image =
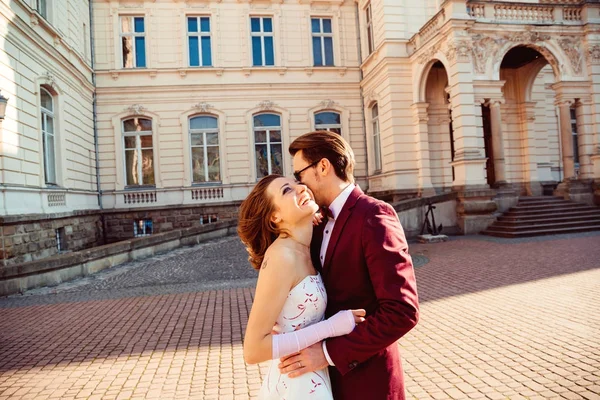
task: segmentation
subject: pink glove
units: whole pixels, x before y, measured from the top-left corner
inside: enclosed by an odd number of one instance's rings
[[[337,313],[328,319],[301,329],[297,331],[280,334],[272,336],[272,358],[277,359],[297,352],[327,338],[345,335],[351,332],[356,325],[354,316],[351,310],[345,310]]]

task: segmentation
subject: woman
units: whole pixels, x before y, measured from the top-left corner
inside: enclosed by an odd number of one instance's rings
[[[323,321],[327,299],[322,280],[313,267],[309,250],[313,228],[313,219],[318,208],[307,187],[291,179],[276,175],[270,175],[260,180],[241,206],[238,232],[249,253],[249,260],[259,274],[253,305],[250,314],[244,341],[244,357],[247,363],[252,364],[272,360],[259,395],[259,399],[333,399],[327,368],[295,378],[280,374],[278,367],[279,358],[299,351],[328,337],[344,335],[352,331],[356,324],[364,320],[365,310],[349,310],[343,311]]]

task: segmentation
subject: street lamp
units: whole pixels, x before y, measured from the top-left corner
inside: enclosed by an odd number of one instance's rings
[[[6,104],[7,106],[8,99],[1,94],[0,95],[0,120],[3,120],[5,116]]]

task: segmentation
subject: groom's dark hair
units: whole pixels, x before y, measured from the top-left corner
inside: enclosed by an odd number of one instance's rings
[[[341,179],[347,182],[354,182],[353,172],[355,161],[353,151],[348,143],[339,134],[328,131],[314,131],[302,135],[293,141],[289,147],[289,152],[293,157],[298,151],[302,151],[303,158],[310,164],[315,163],[326,157],[332,165],[336,175]]]

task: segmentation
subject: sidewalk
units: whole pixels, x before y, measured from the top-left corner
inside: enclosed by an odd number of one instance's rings
[[[244,365],[241,340],[252,300],[254,273],[247,264],[245,253],[235,237],[188,249],[183,249],[111,271],[98,277],[51,289],[37,290],[36,295],[0,299],[0,399],[244,399],[256,397],[265,367]],[[460,238],[434,245],[411,245],[411,253],[428,264],[416,268],[421,304],[420,324],[401,341],[408,397],[414,399],[600,399],[600,234],[582,234],[521,241],[476,237]]]

